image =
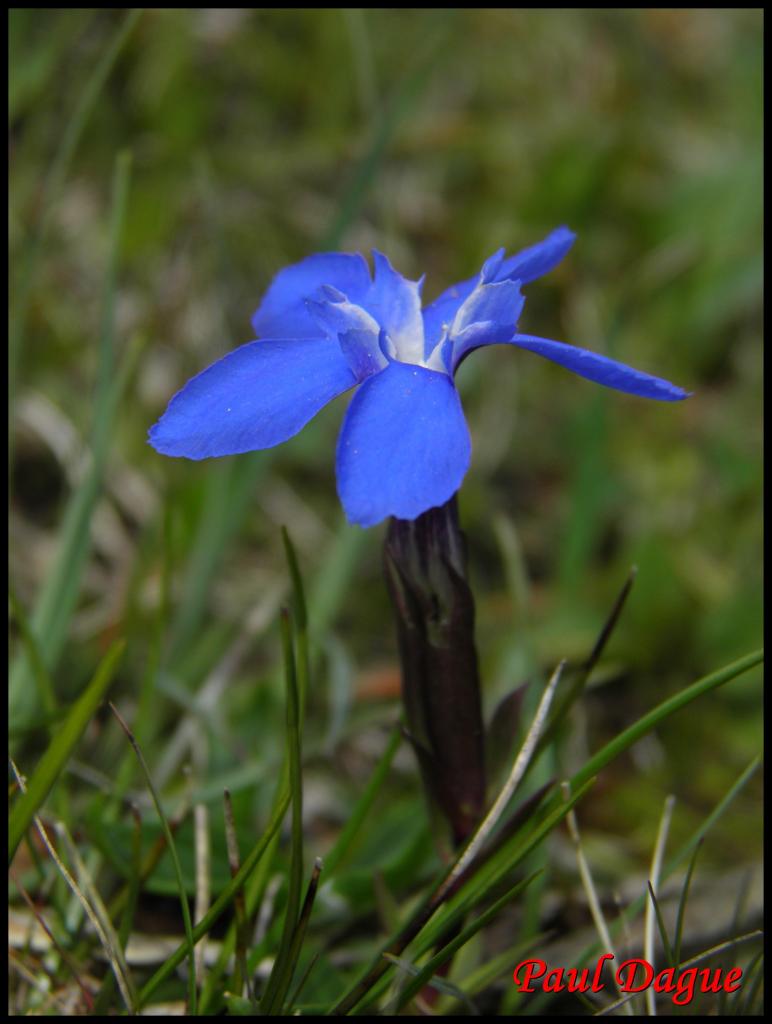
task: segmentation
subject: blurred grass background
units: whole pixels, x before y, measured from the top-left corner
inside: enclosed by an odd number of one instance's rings
[[[11,580],[15,596],[33,623],[65,542],[71,557],[45,623],[43,653],[56,697],[47,709],[18,653],[12,676],[12,749],[25,769],[46,742],[46,727],[82,689],[112,640],[125,636],[128,646],[111,693],[140,736],[157,784],[170,798],[209,802],[215,815],[227,784],[247,834],[266,809],[281,750],[283,709],[276,614],[289,586],[278,527],[289,527],[311,595],[311,627],[318,654],[308,708],[306,814],[314,852],[324,853],[381,747],[398,708],[398,665],[380,561],[381,531],[346,527],[334,492],[334,445],[345,402],[334,403],[295,439],[271,452],[198,464],[161,458],[145,444],[146,431],[188,377],[251,336],[249,320],[274,272],[318,249],[381,250],[409,277],[426,273],[426,300],[473,273],[499,245],[513,252],[567,223],[580,237],[561,267],[528,287],[521,329],[595,349],[694,391],[682,405],[652,404],[600,389],[526,353],[493,348],[466,362],[458,379],[474,442],[473,464],[460,497],[478,613],[478,640],[488,710],[517,683],[587,652],[632,563],[640,570],[632,597],[557,763],[562,771],[674,690],[759,646],[761,635],[762,12],[758,11],[147,11],[132,23],[73,141],[73,119],[128,16],[122,11],[17,9],[10,12],[10,251],[12,318]],[[579,817],[611,881],[647,863],[665,794],[677,794],[674,836],[686,836],[732,784],[761,744],[759,671],[754,671],[677,716],[605,774]],[[396,886],[425,871],[431,845],[411,754],[402,750],[384,812],[347,879],[349,897],[371,903],[373,864]],[[66,784],[79,827],[118,867],[129,824],[101,822],[99,811],[123,763],[122,787],[142,785],[126,764],[126,739],[106,715],[93,723]],[[753,781],[706,844],[705,862],[719,868],[754,863],[760,854],[759,782]],[[89,484],[88,452],[102,449],[103,469]],[[126,197],[120,243],[112,241],[122,189]],[[109,391],[124,376],[113,414]],[[116,259],[114,297],[105,287]]]

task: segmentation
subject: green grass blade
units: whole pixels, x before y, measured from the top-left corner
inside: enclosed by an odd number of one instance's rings
[[[56,562],[39,595],[30,623],[43,663],[49,672],[53,671],[62,648],[80,588],[80,583],[90,548],[90,528],[101,486],[104,464],[117,405],[134,364],[138,350],[131,349],[117,377],[113,372],[113,328],[118,259],[126,214],[130,169],[130,156],[123,152],[116,160],[113,188],[110,249],[102,302],[103,306],[99,346],[99,363],[94,404],[95,413],[92,425],[92,460],[81,484],[72,494],[60,533],[60,544]],[[22,650],[12,664],[9,688],[9,723],[12,731],[29,725],[36,712],[36,690],[32,682],[33,669],[26,650]]]
[[[188,992],[187,1012],[196,1016],[196,972],[194,942],[191,918],[182,870],[172,832],[143,754],[133,734],[115,707],[111,704],[112,709],[134,750],[158,814],[172,861],[179,891],[180,901],[189,957]]]
[[[44,662],[38,643],[32,631],[27,616],[16,595],[13,586],[9,583],[9,602],[13,618],[17,624],[27,655],[32,677],[35,683],[39,702],[47,718],[53,721],[56,715],[58,704],[56,698],[52,680]]]
[[[674,964],[673,950],[667,932],[666,926],[660,905],[651,882],[647,880],[647,886],[648,894],[652,904],[660,937],[662,943],[665,960],[668,964]]]
[[[249,941],[248,930],[248,921],[246,916],[244,896],[243,892],[238,892],[234,898],[235,928],[235,966],[228,988],[239,997],[243,996],[245,985],[249,995],[249,976],[246,964],[246,953]],[[239,872],[240,860],[237,831],[230,792],[226,789],[224,793],[224,822],[229,865],[232,878]],[[202,1004],[204,996],[202,989]]]
[[[255,863],[256,870],[247,878],[248,884],[244,892],[247,919],[251,919],[256,912],[269,880],[274,857],[279,843],[279,827],[291,799],[288,766],[285,759],[277,784],[274,800],[272,805],[268,839],[262,847]],[[222,1001],[223,984],[220,979],[226,970],[237,944],[237,925],[235,919],[222,942],[220,954],[215,965],[210,969],[202,990],[200,1005],[202,1013],[211,1014]],[[252,951],[252,956],[261,951],[260,947]]]
[[[395,755],[401,744],[403,736],[401,728],[397,727],[393,730],[387,746],[346,824],[328,855],[325,858],[325,877],[327,882],[344,860],[374,803],[387,776]]]
[[[762,662],[764,655],[760,649],[703,678],[657,706],[595,754],[571,779],[572,787],[592,774],[599,772],[611,761],[668,716],[698,697],[739,676]],[[760,760],[756,757],[688,842],[667,863],[663,871],[663,880],[667,879],[685,858],[689,856],[708,830],[718,819],[757,769]],[[582,964],[599,949],[596,943],[581,953],[572,966]],[[624,918],[640,911],[644,905],[644,896],[632,904]],[[547,995],[539,995],[534,1001],[531,1012],[539,1012],[539,1008],[547,999]]]
[[[399,125],[430,81],[436,65],[449,52],[446,45],[448,34],[444,23],[440,33],[434,33],[414,57],[413,64],[381,117],[374,121],[375,126],[370,142],[349,183],[335,219],[320,244],[320,250],[335,249],[339,247],[344,234],[359,212],[370,188],[375,180],[378,168]]]
[[[478,1015],[478,1011],[470,999],[454,984],[436,976],[431,976],[427,982],[427,986],[433,989],[440,994],[451,997],[461,1002],[466,1009],[468,1015]],[[390,962],[398,970],[414,979],[422,973],[422,969],[408,960],[385,953],[384,958]],[[391,1005],[384,1010],[383,1015],[394,1016]]]
[[[752,959],[745,971],[744,984],[734,995],[730,1012],[732,1016],[749,1015],[754,1014],[753,1007],[764,980],[763,960],[764,952],[763,947]]]
[[[728,934],[733,935],[739,934],[740,926],[746,906],[749,885],[751,880],[750,873],[746,872],[742,880],[736,899],[731,922],[728,929]],[[722,1016],[726,1015],[730,994],[723,988],[720,993],[716,1011],[718,1015]],[[726,973],[734,966],[729,957],[723,957],[719,966]]]
[[[590,788],[592,784],[590,780],[557,809],[550,814],[524,839],[516,835],[499,849],[478,871],[471,876],[437,913],[436,893],[442,890],[443,882],[426,898],[399,932],[390,939],[330,1012],[336,1015],[348,1013],[355,1009],[369,993],[369,1004],[379,997],[388,981],[384,976],[390,965],[381,957],[385,951],[397,956],[415,940],[414,957],[419,956],[428,951],[457,922],[473,909],[480,900],[484,899],[505,875],[531,854]],[[444,877],[448,877],[454,869],[452,864]]]
[[[763,932],[758,930],[731,939],[696,955],[682,965],[682,970],[689,970],[706,961],[721,954],[732,950],[737,946],[749,942],[763,939]],[[596,1012],[596,1016],[606,1016],[611,1015],[618,1009],[634,998],[636,993],[632,993],[606,1006],[601,1010]],[[534,1004],[543,997],[538,997],[529,1007],[532,1013]]]
[[[337,533],[322,566],[311,587],[308,597],[308,610],[312,639],[325,636],[341,606],[349,595],[350,581],[357,568],[361,563],[362,553],[369,540],[368,531],[349,525],[342,517]]]
[[[134,9],[127,13],[110,44],[88,79],[77,106],[64,128],[61,143],[45,183],[41,206],[41,216],[24,260],[15,292],[16,297],[9,331],[9,397],[14,396],[32,288],[37,267],[51,220],[53,206],[68,173],[76,149],[102,90],[118,58],[142,13],[141,9]]]
[[[103,458],[109,435],[105,428],[111,418],[111,382],[114,374],[115,358],[114,325],[119,258],[128,202],[132,158],[130,151],[122,151],[116,158],[112,190],[112,206],[109,236],[110,240],[99,336],[99,347],[92,432],[92,450]]]
[[[281,617],[282,642],[287,692],[287,734],[289,779],[292,804],[292,816],[290,862],[286,908],[280,944],[269,980],[260,1003],[260,1014],[269,1014],[281,1006],[289,988],[295,964],[292,958],[292,940],[297,926],[302,892],[303,850],[301,751],[299,705],[293,639],[293,627],[289,612],[284,610]]]
[[[9,820],[9,864],[13,857],[20,841],[38,810],[53,786],[107,690],[125,646],[124,640],[118,640],[110,649],[102,660],[90,682],[56,732],[30,780],[27,789],[14,806]]]
[[[470,997],[478,995],[496,981],[499,977],[510,976],[515,965],[528,954],[542,945],[548,938],[549,933],[543,932],[524,941],[518,942],[503,950],[478,966],[459,983],[459,987]]]
[[[293,934],[288,960],[291,968],[287,981],[287,987],[293,977],[295,966],[298,961],[318,890],[319,879],[322,869],[322,862],[321,858],[316,858],[298,919],[297,925]],[[301,977],[300,982],[288,1004],[284,1006],[277,1001],[277,1005],[282,1006],[281,1013],[286,1016],[291,1013],[303,980]]]
[[[709,830],[720,818],[759,767],[760,757],[756,756],[734,783],[705,820],[664,866],[662,873],[662,882],[666,881],[685,859],[690,856]],[[641,895],[608,927],[613,934],[627,921],[642,911],[645,904],[646,895]],[[567,967],[578,967],[589,962],[591,958],[604,951],[599,942],[594,942],[583,950]],[[550,996],[543,993],[536,996],[528,1008],[532,1014],[541,1013]]]
[[[91,923],[99,939],[107,959],[115,974],[115,978],[126,1006],[130,1013],[134,1013],[136,1008],[135,990],[121,949],[100,897],[86,877],[83,863],[64,823],[60,821],[55,822],[55,830],[66,849],[78,877],[78,881],[68,869],[49,836],[45,826],[37,815],[33,819],[41,842],[60,876],[64,880]],[[10,768],[21,791],[26,795],[27,788],[12,758],[9,758]],[[92,893],[93,903],[86,890]]]
[[[421,938],[421,945],[430,944],[452,923],[471,911],[481,901],[489,897],[505,876],[525,861],[563,820],[570,811],[584,796],[595,782],[592,778],[575,790],[567,800],[550,813],[530,832],[523,838],[518,832],[494,854],[448,901],[441,913],[434,918]]]
[[[559,727],[573,705],[582,695],[590,675],[600,658],[618,622],[633,586],[637,573],[637,568],[633,566],[613,605],[590,653],[585,662],[578,666],[569,686],[564,688],[563,693],[556,699],[553,711],[537,746],[537,753],[541,752],[554,738]]]
[[[270,450],[250,454],[209,467],[204,499],[195,532],[181,590],[181,596],[171,628],[171,638],[166,660],[171,665],[186,651],[200,626],[209,600],[213,581],[232,540],[238,532],[253,503],[255,486],[269,469],[275,453]]]
[[[666,864],[663,873],[663,880],[666,880],[695,849],[712,826],[716,823],[756,771],[761,763],[761,758],[757,755],[733,784],[719,803],[692,836]]]
[[[241,889],[267,850],[280,827],[289,804],[290,796],[288,789],[282,789],[275,811],[263,835],[245,860],[238,873],[225,888],[210,909],[193,930],[193,938],[195,943],[208,932],[232,902],[236,893]],[[139,994],[139,1007],[146,1005],[150,997],[184,959],[188,948],[187,942],[183,942],[147,982]]]
[[[21,118],[33,111],[41,98],[53,91],[61,60],[66,55],[78,33],[88,30],[90,17],[97,12],[87,9],[68,9],[67,14],[67,34],[51,30],[52,25],[42,38],[34,46],[30,46],[30,31],[39,17],[39,10],[35,8],[10,8],[8,20],[8,51],[9,55],[8,96],[8,124],[13,129]]]
[[[171,515],[169,507],[165,506],[161,517],[160,532],[160,598],[149,639],[148,653],[141,677],[135,717],[134,734],[142,747],[148,750],[159,726],[158,717],[152,709],[155,696],[166,628],[169,620],[169,598],[171,567],[170,549]],[[124,795],[131,781],[137,762],[132,750],[127,749],[115,772],[114,784],[101,812],[102,820],[114,820],[120,811]]]
[[[691,856],[680,895],[675,925],[673,957],[672,966],[676,966],[680,963],[684,921],[685,913],[691,881],[702,841],[701,840],[695,846]]]
[[[297,653],[297,688],[301,729],[305,713],[306,701],[310,677],[310,658],[307,610],[304,586],[294,546],[286,528],[282,526],[282,538],[292,583],[293,607]]]
[[[670,963],[672,959],[672,948],[665,927],[656,893],[659,889],[663,858],[676,797],[671,794],[666,797],[654,846],[647,885],[650,897],[645,906],[644,923],[643,956],[649,964],[655,963],[655,920],[660,931],[666,962]],[[656,1003],[654,990],[650,986],[645,992],[644,1001],[649,1015],[656,1016]]]
[[[293,612],[295,624],[297,631],[304,630],[307,626],[307,612],[304,587],[295,549],[287,529],[283,525],[281,531],[284,548],[292,583],[293,603]]]
[[[760,649],[703,678],[662,702],[598,751],[571,779],[572,788],[594,776],[621,753],[671,715],[701,696],[741,675],[762,662],[764,655]]]
[[[514,901],[542,872],[538,870],[511,888],[465,928],[455,938],[432,957],[421,969],[414,979],[406,986],[399,999],[397,1010],[403,1009],[441,966],[447,962],[481,930],[489,924],[503,909]]]
[[[142,868],[142,823],[138,808],[132,805],[133,824],[131,858],[131,870],[128,883],[128,894],[118,931],[119,944],[124,956],[131,933],[143,875]],[[94,1015],[106,1015],[108,1010],[115,983],[115,973],[107,973],[104,979],[93,1008]]]

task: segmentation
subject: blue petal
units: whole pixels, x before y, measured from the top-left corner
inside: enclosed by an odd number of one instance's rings
[[[380,343],[380,333],[374,334],[367,330],[352,329],[341,333],[338,337],[340,348],[352,371],[360,382],[385,368],[389,361],[382,350]]]
[[[337,471],[338,491],[349,521],[364,526],[371,526],[390,516],[412,520],[430,508],[442,505],[458,490],[469,465],[471,444],[458,394],[449,376],[414,365],[393,361],[385,370],[366,381],[356,392],[347,412],[337,447]]]
[[[480,273],[480,283],[485,284],[492,283],[498,279],[498,273],[505,259],[505,248],[501,248],[485,261]]]
[[[273,447],[293,436],[330,400],[353,386],[356,380],[341,352],[337,341],[324,339],[307,340],[262,340],[241,346],[194,377],[172,399],[165,413],[149,432],[149,442],[159,453],[197,460]]]
[[[451,372],[455,372],[462,359],[474,349],[484,345],[509,342],[515,332],[517,323],[525,301],[518,282],[503,281],[490,284],[479,284],[458,310],[450,331],[453,344]]]
[[[386,331],[394,345],[399,358],[405,361],[419,362],[423,359],[424,346],[423,325],[420,296],[422,281],[414,282],[407,280],[394,270],[387,258],[375,249],[373,255],[375,269],[373,285],[362,302],[349,296],[350,300],[361,304]]]
[[[451,324],[459,308],[471,294],[480,281],[487,283],[491,281],[519,280],[521,284],[525,284],[547,273],[562,260],[577,236],[564,226],[556,229],[540,242],[505,260],[500,260],[501,250],[488,259],[482,269],[482,277],[478,275],[456,284],[444,292],[423,311],[425,343],[425,359],[430,355],[443,333],[443,326]]]
[[[357,302],[371,287],[369,268],[362,255],[341,253],[324,253],[311,256],[281,271],[276,275],[252,319],[252,323],[258,337],[276,339],[313,337],[317,334],[316,325],[305,304],[306,300],[315,296],[322,284],[332,286],[344,293],[353,302]]]
[[[582,348],[564,343],[518,333],[512,340],[513,344],[538,354],[565,367],[580,376],[616,390],[647,398],[665,401],[677,401],[689,397],[691,393],[663,379],[636,370],[616,361]]]
[[[423,310],[424,346],[424,358],[428,358],[442,337],[445,327],[449,328],[459,308],[472,292],[478,283],[480,278],[479,274],[463,282],[460,282],[443,292],[441,296]]]
[[[356,377],[360,381],[386,367],[388,360],[381,349],[380,340],[382,329],[372,316],[360,306],[349,303],[345,296],[324,285],[321,292],[331,298],[324,301],[308,301],[308,310],[326,335],[338,341],[342,351]]]
[[[540,242],[523,250],[514,256],[503,262],[496,275],[496,280],[519,280],[521,284],[525,284],[549,272],[563,259],[575,240],[576,235],[566,227],[558,227]]]

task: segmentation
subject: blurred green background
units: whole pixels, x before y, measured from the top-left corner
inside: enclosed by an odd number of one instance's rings
[[[632,563],[639,573],[628,607],[557,762],[562,771],[666,696],[760,645],[761,636],[762,15],[760,11],[147,11],[125,28],[125,10],[13,10],[10,19],[10,246],[12,319],[11,580],[20,604],[43,631],[45,654],[60,705],[78,694],[111,640],[124,635],[128,645],[112,695],[139,732],[160,788],[217,804],[227,783],[246,822],[266,806],[280,748],[283,703],[276,617],[289,585],[278,527],[288,526],[308,585],[317,657],[307,730],[309,830],[324,853],[398,710],[396,646],[379,561],[382,531],[346,527],[334,490],[334,445],[345,402],[335,402],[294,440],[271,452],[199,464],[162,458],[146,445],[146,431],[189,376],[251,337],[249,319],[276,270],[319,249],[380,250],[408,277],[426,273],[425,298],[474,273],[499,245],[513,252],[567,223],[579,239],[559,269],[528,287],[522,330],[593,348],[695,392],[682,404],[650,403],[599,388],[533,356],[501,347],[477,354],[458,375],[475,451],[459,504],[468,539],[487,709],[521,680],[587,653]],[[612,841],[611,875],[648,859],[665,794],[678,795],[673,832],[683,838],[715,804],[760,747],[760,675],[755,670],[680,714],[607,773],[579,816],[588,832]],[[109,787],[126,741],[106,714],[88,735],[70,781],[77,807]],[[706,862],[753,862],[759,853],[758,783],[745,790],[706,848]],[[16,663],[12,677],[13,748],[28,767],[45,740],[45,714],[27,666]],[[411,821],[391,846],[413,842],[425,820],[412,757],[404,750],[382,826]],[[123,230],[116,258],[114,303],[109,294],[117,155],[128,150],[131,163]],[[103,472],[89,485],[88,451],[105,445]],[[125,32],[101,82],[98,68]],[[114,411],[109,387],[126,378]],[[391,857],[390,846],[374,843],[372,857]]]

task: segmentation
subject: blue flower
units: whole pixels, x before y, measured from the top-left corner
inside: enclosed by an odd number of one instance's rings
[[[458,489],[470,464],[471,442],[454,379],[459,364],[474,349],[493,344],[510,344],[543,356],[592,381],[634,395],[666,401],[682,400],[689,394],[671,383],[576,346],[519,333],[516,327],[525,301],[520,287],[549,272],[566,255],[576,235],[561,226],[537,244],[507,259],[503,249],[487,260],[479,274],[448,289],[425,309],[421,308],[422,281],[405,280],[381,253],[374,251],[374,276],[362,256],[342,253],[317,254],[278,272],[252,320],[257,339],[236,349],[191,379],[172,399],[165,413],[149,433],[149,441],[159,453],[197,460],[269,448],[290,439],[332,399],[356,387],[340,433],[336,460],[338,491],[349,521],[369,527],[389,516],[410,520],[450,499]]]

